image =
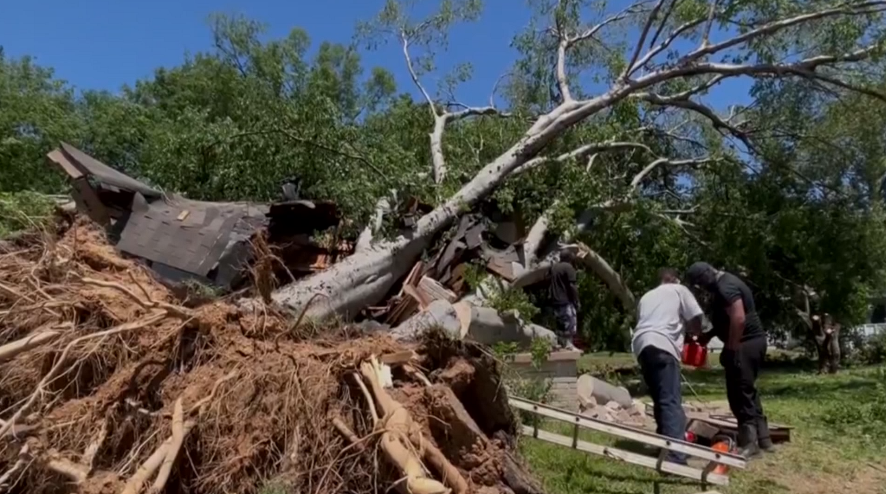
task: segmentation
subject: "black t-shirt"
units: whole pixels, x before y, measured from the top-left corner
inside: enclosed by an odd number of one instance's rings
[[[564,262],[558,262],[551,267],[550,272],[550,295],[552,304],[557,305],[566,305],[574,302],[570,294],[572,288],[576,283],[577,277],[575,269],[570,263]]]
[[[741,298],[745,312],[745,326],[741,341],[746,341],[766,334],[756,309],[752,293],[748,286],[734,274],[724,273],[717,279],[716,288],[713,293],[713,307],[712,322],[714,334],[724,343],[728,341],[730,322],[727,310],[735,300]]]

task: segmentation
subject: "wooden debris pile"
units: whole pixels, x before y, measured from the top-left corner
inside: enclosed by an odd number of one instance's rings
[[[140,264],[120,257],[106,240],[102,228],[81,219],[62,224],[59,235],[25,235],[6,245],[0,256],[0,492],[55,493],[255,493],[277,484],[287,492],[321,493],[420,492],[539,492],[539,488],[513,455],[517,423],[509,408],[495,361],[477,347],[430,334],[417,344],[402,344],[383,334],[366,336],[357,326],[307,327],[266,305],[246,310],[221,301],[187,309]]]

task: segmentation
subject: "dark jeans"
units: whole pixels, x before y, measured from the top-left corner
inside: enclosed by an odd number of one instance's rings
[[[737,367],[734,361],[722,358],[728,353],[721,354],[721,363],[725,369],[726,379],[727,396],[730,408],[740,427],[745,424],[752,424],[759,429],[766,420],[758,391],[755,384],[762,364],[765,358],[767,349],[767,340],[764,335],[741,343]],[[768,428],[764,430],[758,430],[758,435],[768,437]]]
[[[650,346],[643,349],[638,358],[643,377],[652,399],[654,416],[657,426],[656,433],[680,440],[685,440],[686,417],[682,407],[681,386],[681,370],[679,361],[671,354],[661,349]],[[668,461],[673,461],[685,463],[685,456],[680,454],[671,452],[667,456]]]

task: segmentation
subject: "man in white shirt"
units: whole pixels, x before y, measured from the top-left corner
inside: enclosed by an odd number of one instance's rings
[[[690,334],[700,334],[703,311],[691,291],[680,283],[676,270],[666,268],[659,271],[661,285],[643,295],[638,304],[638,322],[633,335],[632,349],[639,362],[643,377],[654,403],[654,414],[658,433],[675,439],[684,440],[685,436],[686,418],[682,407],[680,359],[684,342],[684,331],[688,330]],[[685,456],[670,452],[666,460],[681,463],[686,463]]]

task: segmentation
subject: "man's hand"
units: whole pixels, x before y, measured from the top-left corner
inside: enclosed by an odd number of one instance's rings
[[[740,353],[739,349],[724,348],[720,356],[720,364],[728,371],[732,370],[737,371],[741,368]]]

